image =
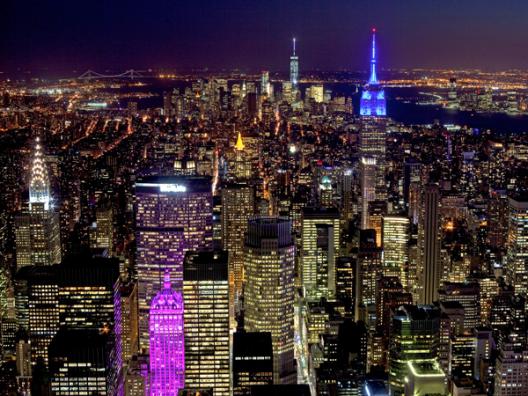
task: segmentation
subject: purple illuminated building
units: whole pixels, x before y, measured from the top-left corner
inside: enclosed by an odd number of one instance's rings
[[[167,270],[164,277],[163,288],[154,298],[151,303],[149,321],[150,349],[150,396],[178,396],[178,390],[184,388],[185,354],[183,319],[184,306],[181,292],[176,292],[171,289],[170,275]]]

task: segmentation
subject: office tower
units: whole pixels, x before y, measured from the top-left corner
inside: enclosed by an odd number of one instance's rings
[[[17,273],[15,277],[15,281],[17,316],[18,321],[21,327],[27,330],[31,348],[31,361],[34,365],[40,357],[43,359],[45,364],[48,365],[48,347],[59,327],[59,302],[58,298],[59,292],[56,274],[57,266],[24,266]]]
[[[263,71],[261,75],[261,95],[267,96],[269,99],[271,92],[271,86],[269,78],[269,71]]]
[[[257,385],[266,385],[273,384],[273,351],[271,334],[269,332],[263,333],[248,333],[243,331],[234,333],[233,338],[233,354],[232,361],[233,383],[233,396],[248,396],[250,393],[250,387]]]
[[[431,359],[437,359],[438,350],[440,317],[438,309],[427,305],[422,306],[406,305],[400,308],[394,315],[392,321],[392,331],[389,350],[389,378],[390,392],[391,396],[398,396],[404,394],[404,379],[409,373],[408,362],[418,362]]]
[[[121,337],[122,359],[123,363],[130,361],[134,355],[138,352],[139,348],[138,319],[138,289],[135,281],[120,287],[121,311]]]
[[[369,157],[362,157],[360,161],[360,180],[361,198],[360,196],[361,204],[361,229],[363,230],[368,228],[368,216],[369,202],[376,200],[376,182],[377,168],[376,159]]]
[[[145,354],[140,357],[135,356],[128,362],[126,370],[124,374],[124,396],[147,396],[148,392],[146,392],[148,381],[148,358]]]
[[[112,360],[111,347],[109,347],[109,335],[96,329],[74,329],[62,328],[54,337],[49,347],[49,367],[51,394],[55,396],[108,395],[116,394],[118,390],[114,370],[116,364]]]
[[[474,377],[474,362],[476,350],[476,337],[472,331],[459,334],[455,334],[450,337],[449,344],[449,362],[448,375],[453,376],[467,377],[471,378]]]
[[[181,292],[175,291],[171,288],[171,278],[170,273],[167,269],[164,275],[163,288],[151,301],[149,317],[150,357],[150,396],[177,396],[179,390],[185,387],[185,348],[183,315],[184,317],[184,303]]]
[[[408,263],[408,245],[410,237],[409,232],[410,223],[408,217],[396,216],[384,216],[382,225],[383,247],[384,254],[383,257],[383,270],[384,276],[397,276],[406,291],[408,287],[408,273],[407,269]]]
[[[293,50],[292,54],[290,58],[290,81],[292,85],[292,90],[295,90],[294,91],[298,89],[299,75],[299,59],[297,55],[296,54],[296,38],[293,38]]]
[[[183,271],[183,260],[186,250],[205,250],[212,247],[212,200],[211,179],[207,177],[150,177],[139,179],[135,185],[136,207],[136,228],[138,287],[140,342],[141,349],[148,349],[148,312],[151,300],[161,288],[164,270],[170,269],[176,290],[180,290]]]
[[[110,201],[104,201],[98,203],[95,214],[96,218],[90,229],[90,247],[94,249],[106,249],[111,255],[113,247],[113,239],[114,235],[113,226],[113,209]]]
[[[29,187],[29,204],[15,219],[15,230],[17,267],[28,265],[47,265],[59,263],[61,259],[61,249],[59,215],[54,208],[50,192],[50,184],[47,168],[39,139],[37,137],[34,155],[31,166],[31,173]]]
[[[376,197],[375,199],[382,200],[386,200],[385,172],[386,166],[386,126],[383,120],[367,118],[362,120],[359,132],[359,138],[358,147],[360,158],[370,158],[375,160],[376,169],[374,178]]]
[[[494,249],[499,251],[505,248],[508,237],[509,209],[509,199],[505,190],[491,190],[488,205],[488,244]]]
[[[245,329],[249,332],[270,332],[272,336],[274,361],[274,383],[292,383],[295,379],[293,334],[294,315],[294,275],[295,247],[291,232],[291,224],[288,219],[275,217],[256,217],[249,221],[247,234],[244,247],[246,271],[245,306]]]
[[[370,77],[366,85],[364,86],[360,102],[360,114],[363,116],[378,116],[376,117],[386,116],[386,102],[384,89],[379,86],[376,71],[376,48],[375,37],[376,29],[372,29],[372,36],[371,58],[370,65]]]
[[[412,296],[410,293],[406,293],[398,277],[392,276],[382,276],[378,282],[376,303],[377,313],[376,317],[377,321],[376,326],[379,332],[387,339],[390,333],[391,319],[392,312],[394,311],[402,305],[412,305]]]
[[[343,306],[342,317],[353,318],[355,302],[354,301],[354,274],[357,261],[349,257],[338,257],[336,260],[336,301]]]
[[[119,309],[119,289],[120,285],[118,260],[99,257],[67,256],[57,268],[57,281],[59,289],[58,301],[60,326],[69,328],[82,329],[86,328],[109,332],[113,329],[116,319],[115,315],[116,305]]]
[[[382,230],[383,217],[387,215],[387,201],[378,199],[373,201],[369,202],[368,206],[367,229],[374,229],[376,233],[376,243],[378,247],[382,246],[383,233]],[[376,195],[379,196],[378,192]]]
[[[480,305],[479,300],[480,292],[478,283],[459,283],[445,282],[438,292],[438,300],[441,302],[448,302],[448,301],[460,303],[464,308],[464,327],[466,331],[471,331],[480,324]]]
[[[508,248],[506,260],[506,277],[509,284],[513,286],[516,294],[526,294],[528,290],[528,199],[521,197],[509,197],[509,204],[508,239],[507,246]]]
[[[229,262],[229,279],[231,290],[230,306],[234,307],[235,300],[237,300],[242,291],[242,287],[244,279],[244,265],[243,250],[245,234],[248,226],[248,220],[254,214],[255,196],[254,187],[246,183],[232,183],[222,186],[222,248],[228,252]]]
[[[318,209],[312,208],[305,208],[302,210],[301,231],[301,244],[299,256],[301,279],[305,297],[310,301],[318,301],[323,297],[331,301],[335,300],[336,294],[336,259],[339,251],[340,235],[340,219],[338,210],[331,208]]]
[[[421,243],[422,266],[421,271],[422,275],[421,280],[421,304],[430,304],[438,298],[438,289],[440,286],[440,277],[441,273],[440,262],[439,214],[439,202],[440,194],[438,186],[429,184],[425,188],[423,203],[421,229],[419,233],[419,243]]]
[[[207,252],[188,252],[185,258],[184,267],[183,292],[185,307],[184,319],[185,341],[185,388],[213,389],[215,396],[230,395],[231,372],[230,367],[230,328],[229,305],[228,261],[227,251],[209,251]]]
[[[422,164],[414,158],[407,158],[404,163],[403,188],[403,196],[405,207],[408,212],[409,218],[410,216],[412,220],[411,209],[412,209],[411,202],[412,198],[411,191],[411,185],[414,183],[421,183],[421,174]]]
[[[382,249],[377,246],[375,230],[360,230],[359,240],[358,259],[356,282],[356,308],[355,310],[356,320],[363,319],[371,326],[375,321],[375,308],[377,284],[382,275]],[[366,310],[367,318],[360,314],[360,306],[362,310]]]
[[[496,364],[495,373],[494,389],[493,396],[521,396],[525,395],[528,388],[528,351],[526,347],[522,348],[516,348],[509,343],[505,343],[500,349]]]
[[[404,395],[407,396],[445,395],[447,391],[447,378],[445,374],[434,359],[429,359],[427,360],[414,362],[414,361],[408,362],[408,374],[405,382]]]

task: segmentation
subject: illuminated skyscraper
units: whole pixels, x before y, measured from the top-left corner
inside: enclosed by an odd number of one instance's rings
[[[361,229],[368,229],[369,202],[376,200],[376,180],[377,170],[376,159],[371,157],[363,157],[360,161],[360,168],[361,208]]]
[[[213,396],[228,396],[230,392],[231,375],[230,364],[230,329],[229,306],[228,263],[227,253],[222,251],[212,251],[208,252],[188,252],[185,258],[184,267],[183,294],[185,306],[184,320],[185,338],[185,387],[193,389],[204,389],[213,388]]]
[[[290,58],[290,81],[292,85],[292,90],[297,90],[298,88],[299,76],[299,59],[297,55],[296,54],[296,38],[293,38],[293,50],[292,54]]]
[[[269,71],[263,71],[261,77],[261,95],[267,96],[269,99],[271,92],[271,85],[269,79]]]
[[[384,276],[397,276],[405,289],[407,289],[408,281],[406,267],[408,263],[408,255],[409,227],[409,220],[407,217],[393,216],[384,216],[382,232],[383,238],[383,248],[384,252],[383,259],[383,270]]]
[[[244,246],[246,270],[245,305],[245,329],[249,332],[271,332],[272,336],[274,363],[274,383],[293,383],[296,378],[294,363],[294,273],[295,247],[291,232],[291,224],[288,219],[273,217],[257,217],[249,221],[248,230]]]
[[[59,263],[61,259],[60,228],[58,212],[53,208],[50,190],[48,171],[45,163],[39,138],[37,138],[34,155],[31,167],[31,176],[29,188],[29,204],[15,220],[15,227],[17,262],[19,268],[26,265],[47,265]]]
[[[180,290],[183,271],[183,260],[186,250],[206,250],[212,248],[212,200],[211,179],[207,177],[148,177],[140,180],[135,184],[136,204],[136,228],[138,284],[140,348],[148,349],[148,312],[151,298],[160,290],[164,271],[170,269],[176,290]]]
[[[360,114],[363,116],[386,116],[386,102],[384,89],[380,87],[377,79],[376,68],[376,47],[375,36],[376,30],[375,27],[372,31],[372,42],[370,68],[370,77],[368,83],[364,86],[360,102]]]
[[[434,359],[435,361],[438,356],[440,314],[438,309],[432,306],[426,306],[404,305],[395,312],[392,322],[392,328],[389,352],[389,378],[390,392],[391,396],[399,396],[404,394],[404,379],[408,375],[410,370],[409,363],[418,362]]]
[[[150,396],[177,396],[179,389],[183,389],[185,385],[185,350],[183,317],[184,311],[184,306],[181,292],[177,292],[171,289],[170,271],[166,271],[164,277],[163,288],[153,299],[151,303],[149,321],[150,351]]]
[[[506,274],[508,282],[513,286],[516,294],[526,294],[528,290],[528,199],[516,197],[509,197],[509,204],[508,227],[508,241],[507,239],[508,250],[506,260]]]
[[[244,278],[244,271],[243,266],[244,262],[243,253],[244,240],[248,225],[248,220],[254,213],[254,187],[245,183],[227,184],[222,187],[222,248],[227,251],[229,256],[229,279],[231,291],[230,294],[230,306],[234,309],[235,303],[242,291],[242,287]],[[232,313],[232,319],[234,319],[233,311]]]
[[[301,244],[300,257],[300,269],[303,289],[308,300],[314,301],[318,301],[323,297],[329,300],[335,300],[336,294],[336,260],[339,250],[340,235],[339,212],[335,209],[321,209],[305,208],[302,212]]]

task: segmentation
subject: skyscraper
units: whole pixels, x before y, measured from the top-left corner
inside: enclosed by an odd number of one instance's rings
[[[230,392],[231,377],[230,362],[230,328],[229,305],[228,262],[227,252],[222,251],[210,251],[206,252],[188,252],[185,258],[184,267],[183,292],[185,307],[184,319],[185,339],[185,387],[193,389],[203,389],[212,388],[214,396],[228,396]]]
[[[516,294],[526,294],[528,290],[528,199],[521,197],[509,197],[508,231],[508,235],[507,239],[508,249],[506,260],[506,274],[508,282],[514,287]]]
[[[422,249],[421,288],[422,288],[421,299],[421,304],[430,304],[436,300],[438,296],[438,289],[440,286],[440,277],[441,273],[440,264],[440,248],[439,225],[439,212],[438,214],[440,195],[438,185],[430,184],[425,187],[423,202],[421,229],[418,236],[421,240]]]
[[[236,299],[242,291],[243,278],[244,272],[243,266],[244,262],[243,255],[244,238],[248,225],[248,220],[254,213],[254,188],[250,184],[244,183],[231,183],[223,186],[222,191],[222,248],[228,252],[229,262],[229,278],[231,290],[231,305],[233,306]]]
[[[290,58],[290,81],[292,85],[292,90],[297,90],[298,88],[299,76],[299,59],[297,55],[296,54],[296,38],[293,38],[293,50],[292,54]]]
[[[384,89],[379,86],[376,70],[377,57],[376,54],[376,44],[375,39],[376,29],[372,28],[372,35],[371,59],[370,64],[370,77],[366,85],[364,86],[360,102],[360,114],[363,116],[386,116],[386,102]]]
[[[274,383],[291,383],[295,381],[296,377],[294,366],[294,346],[293,342],[294,330],[293,324],[294,304],[294,273],[295,247],[291,232],[291,224],[288,219],[273,217],[258,217],[250,220],[244,248],[246,269],[245,309],[245,329],[249,332],[271,332],[272,336],[274,363]]]
[[[250,394],[250,387],[257,385],[268,385],[273,383],[273,352],[271,336],[270,332],[262,333],[250,333],[242,331],[234,333],[233,338],[232,370],[233,374],[233,394],[236,396],[246,396]]]
[[[340,234],[339,213],[337,209],[329,208],[324,209],[304,208],[302,212],[301,229],[300,270],[303,289],[307,300],[316,301],[323,297],[329,300],[335,300],[336,294],[336,260],[339,250]]]
[[[171,289],[170,271],[166,271],[164,276],[163,289],[152,299],[149,318],[150,354],[150,396],[177,396],[179,389],[183,389],[185,385],[185,350],[183,316],[184,312],[184,305],[181,292],[177,292]]]
[[[183,272],[183,260],[186,250],[204,250],[212,248],[212,200],[211,179],[207,177],[147,177],[138,181],[135,186],[136,202],[136,220],[137,266],[139,285],[138,291],[140,330],[140,348],[148,349],[148,312],[151,298],[161,289],[164,270],[170,269],[176,289],[180,291]]]
[[[27,265],[47,265],[59,263],[61,259],[60,228],[58,212],[53,207],[50,191],[50,186],[47,167],[43,155],[39,138],[37,138],[31,168],[31,175],[29,187],[29,204],[15,219],[15,228],[17,263],[18,268]]]
[[[390,395],[395,396],[404,395],[404,379],[409,370],[408,362],[418,362],[433,359],[437,359],[439,338],[439,332],[440,314],[438,309],[431,306],[425,306],[404,305],[395,313],[392,322],[392,331],[389,352],[389,373]]]
[[[376,199],[376,180],[377,170],[376,159],[371,157],[362,157],[360,161],[360,168],[361,210],[361,229],[363,230],[368,228],[369,201],[370,203]]]
[[[397,276],[405,289],[407,288],[408,284],[407,272],[406,267],[408,263],[408,251],[409,229],[410,223],[408,217],[396,216],[384,216],[382,232],[383,238],[383,248],[384,252],[383,259],[383,270],[384,276]]]

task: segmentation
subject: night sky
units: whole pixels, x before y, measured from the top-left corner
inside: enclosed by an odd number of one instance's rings
[[[191,0],[187,1],[169,0],[0,0],[0,71],[12,72],[18,69],[29,69],[39,74],[71,73],[73,69],[83,71],[89,68],[100,71],[107,69],[122,70],[129,68],[174,68],[178,70],[197,68],[260,70],[286,71],[292,36],[297,36],[301,70],[315,70],[367,69],[369,28],[376,25],[379,33],[379,65],[384,68],[405,67],[444,67],[489,69],[528,68],[528,0],[319,0],[269,0],[251,1]]]

